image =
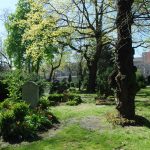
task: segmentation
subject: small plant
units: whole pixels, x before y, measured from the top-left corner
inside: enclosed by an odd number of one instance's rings
[[[108,122],[112,124],[114,127],[118,125],[120,125],[124,127],[125,126],[131,125],[135,125],[136,124],[135,120],[129,120],[125,118],[117,116],[116,112],[115,114],[113,113],[107,113],[106,117]]]
[[[49,101],[47,96],[42,96],[38,104],[38,108],[39,107],[42,109],[47,109],[50,105],[51,104],[50,101]]]
[[[6,99],[1,103],[0,104],[0,109],[1,111],[5,111],[7,109],[11,109],[11,108],[13,104],[13,102],[8,99]]]
[[[48,97],[48,98],[51,103],[52,104],[56,105],[61,102],[63,101],[63,99],[64,95],[62,94],[50,94]]]
[[[19,102],[21,103],[17,103],[13,105],[13,109],[16,120],[17,121],[24,121],[25,116],[27,115],[29,110],[29,106],[24,102]]]
[[[77,102],[78,100],[80,104],[82,101],[81,97],[79,95],[71,93],[64,93],[63,101],[65,102],[71,100],[76,99]]]
[[[67,105],[74,106],[79,104],[82,103],[82,100],[80,96],[75,94],[69,94],[68,97],[69,100],[66,102]]]
[[[74,106],[78,105],[77,101],[73,100],[71,100],[67,102],[66,101],[66,105]]]
[[[58,123],[57,119],[55,119],[57,118],[53,116],[52,113],[49,112],[49,111],[45,109],[46,110],[38,110],[33,112],[32,111],[30,115],[26,116],[25,121],[26,119],[26,121],[34,130],[39,131],[43,131],[44,129],[44,131],[50,128],[51,126],[52,128],[53,123]]]

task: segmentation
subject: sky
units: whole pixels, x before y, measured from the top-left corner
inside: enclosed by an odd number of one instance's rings
[[[9,9],[15,10],[15,6],[18,1],[19,0],[0,0],[0,8],[1,10],[7,8],[11,8]]]
[[[16,5],[18,1],[19,0],[0,0],[0,15],[2,15],[5,9],[7,9],[11,12],[14,12],[16,7]],[[4,38],[6,36],[5,29],[4,25],[2,21],[0,21],[0,37]]]

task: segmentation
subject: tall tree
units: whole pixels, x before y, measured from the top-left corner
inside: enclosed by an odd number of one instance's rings
[[[26,60],[25,55],[25,53],[26,49],[24,44],[22,44],[22,34],[24,33],[25,27],[26,26],[22,26],[17,22],[23,19],[25,20],[27,19],[26,15],[30,10],[30,6],[28,0],[19,0],[18,4],[17,5],[16,12],[8,16],[10,17],[7,19],[5,24],[7,32],[8,32],[7,38],[5,42],[5,49],[10,59],[13,60],[14,64],[15,67],[19,69],[23,68],[23,66]]]
[[[70,47],[78,52],[82,53],[87,62],[88,70],[88,78],[87,91],[91,93],[95,92],[96,84],[96,76],[98,67],[97,65],[101,55],[103,46],[107,44],[109,42],[103,39],[107,38],[106,37],[106,34],[112,31],[112,24],[105,24],[104,26],[104,19],[106,22],[107,14],[111,11],[113,11],[109,7],[108,1],[104,0],[93,0],[95,1],[87,0],[74,0],[69,2],[65,8],[67,9],[69,8],[68,12],[57,9],[57,6],[53,4],[53,3],[49,1],[49,3],[52,7],[55,12],[61,16],[61,21],[64,26],[69,26],[75,30],[71,36],[69,43],[67,43]],[[70,4],[71,6],[68,5]]]
[[[32,71],[38,73],[41,63],[43,63],[44,59],[45,59],[49,58],[52,64],[53,62],[53,58],[55,55],[56,54],[60,54],[62,59],[62,54],[58,53],[60,52],[59,49],[60,47],[56,39],[58,38],[62,38],[67,34],[69,33],[66,33],[71,31],[65,30],[63,30],[57,27],[57,19],[59,19],[55,16],[53,16],[47,10],[43,1],[37,0],[29,0],[30,4],[30,12],[26,14],[27,20],[22,20],[18,23],[27,25],[24,33],[22,36],[22,42],[25,46],[26,44],[26,56],[31,59],[30,60],[32,64]],[[54,70],[60,66],[60,65],[55,66],[55,68],[51,63],[53,69],[51,69]],[[50,76],[54,73],[53,72],[52,70],[52,73]]]
[[[116,109],[117,108],[119,115],[119,117],[121,117],[129,119],[134,119],[135,117],[135,103],[134,101],[136,93],[136,77],[135,73],[136,69],[133,64],[133,60],[134,50],[132,46],[132,38],[131,25],[133,24],[132,7],[134,0],[117,0],[117,15],[116,22],[118,34],[118,40],[116,50],[116,59],[117,69],[112,76],[113,77],[113,81],[116,81],[116,87],[117,105]]]

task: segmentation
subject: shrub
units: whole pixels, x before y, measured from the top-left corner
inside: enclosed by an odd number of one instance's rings
[[[1,105],[1,111],[0,126],[1,134],[3,138],[5,141],[14,142],[19,142],[27,138],[30,138],[36,135],[33,129],[25,122],[25,118],[28,113],[29,107],[25,102],[19,102],[15,103],[9,100],[5,100]]]
[[[4,101],[4,99],[8,98],[9,92],[7,88],[8,88],[8,85],[3,83],[3,79],[0,79],[0,102]]]
[[[13,105],[13,109],[16,120],[17,121],[24,121],[25,116],[27,115],[29,110],[29,106],[24,102],[19,102],[21,103],[17,103]]]
[[[109,96],[113,94],[113,89],[112,91],[111,87],[108,82],[108,78],[111,72],[112,72],[112,68],[110,67],[111,68],[107,68],[105,71],[101,72],[101,75],[100,73],[97,79],[97,85],[98,91],[98,95],[101,97],[107,98]]]
[[[40,91],[39,95],[42,96],[44,94],[44,90],[47,86],[50,87],[51,86],[50,83],[45,80],[45,79],[39,77],[35,80],[36,79],[32,79],[32,81],[36,82],[36,83],[39,87],[39,91]]]
[[[54,80],[51,85],[50,93],[60,93],[58,94],[62,93],[68,89],[69,87],[67,82],[66,79],[64,79],[60,82],[59,80]]]
[[[54,101],[52,102],[58,103],[63,101],[63,94],[50,94],[48,98],[49,100],[50,101]]]
[[[41,116],[38,114],[31,114],[33,115],[29,115],[26,117],[26,121],[35,131],[36,129],[36,131],[40,129],[41,125]]]
[[[69,94],[68,97],[67,103],[65,104],[72,106],[74,106],[80,104],[82,101],[81,97],[79,95],[73,94]]]
[[[68,96],[66,100],[64,101],[74,100],[78,102],[79,103],[83,102],[82,101],[82,100],[80,96],[76,94],[68,93],[67,96]]]
[[[3,79],[4,77],[3,82],[3,83],[8,85],[8,88],[7,88],[9,92],[8,97],[12,99],[12,100],[16,100],[21,99],[21,87],[23,84],[24,83],[21,72],[19,71],[13,71],[9,72],[8,71],[5,75],[4,73]]]
[[[54,106],[60,103],[61,102],[76,101],[76,105],[81,103],[82,101],[81,97],[79,95],[70,93],[66,93],[62,94],[50,94],[48,98],[50,102],[50,105],[53,106]]]
[[[52,125],[55,121],[53,120],[57,120],[51,113],[50,114],[48,110],[37,110],[39,111],[32,112],[30,115],[26,116],[26,123],[27,121],[29,125],[33,128],[35,129],[33,130],[39,131],[46,130],[51,127],[52,127]]]
[[[47,96],[42,96],[38,104],[38,106],[42,109],[47,109],[48,107],[49,105],[50,107],[50,101],[49,101]]]
[[[69,90],[69,92],[76,93],[78,92],[78,89],[77,91],[75,87],[70,87]]]
[[[144,88],[146,87],[146,81],[144,77],[139,70],[137,70],[136,75],[137,86],[137,90],[141,90],[139,89]]]
[[[36,136],[35,132],[26,122],[22,121],[16,121],[16,116],[15,116],[13,111],[11,109],[10,111],[6,111],[2,116],[0,125],[1,127],[1,134],[3,138],[5,141],[14,142],[19,142],[24,140],[25,139],[29,138],[33,137],[32,138]]]
[[[69,100],[71,101],[66,102],[67,105],[74,106],[78,105],[77,101],[73,100]]]
[[[123,126],[123,127],[126,126],[131,125],[135,125],[136,124],[135,120],[129,120],[125,118],[120,117],[116,114],[118,113],[107,113],[106,117],[107,121],[113,125],[114,127],[118,125]]]
[[[28,74],[19,70],[14,70],[16,71],[11,71],[4,74],[3,75],[2,79],[3,77],[2,83],[6,85],[7,85],[8,95],[8,97],[12,100],[18,101],[19,100],[22,98],[22,86],[28,81],[34,81],[38,86],[39,84],[40,97],[44,92],[44,88],[48,85],[50,86],[48,82],[39,76],[38,76],[34,74]]]
[[[8,110],[6,109],[11,109],[11,108],[13,104],[13,102],[8,99],[6,99],[1,103],[0,104],[0,110],[3,111]]]
[[[1,116],[0,126],[1,130],[1,134],[4,140],[6,140],[7,141],[11,136],[13,139],[14,127],[16,127],[15,122],[15,118],[14,114],[12,110],[10,110],[3,112],[3,114]]]

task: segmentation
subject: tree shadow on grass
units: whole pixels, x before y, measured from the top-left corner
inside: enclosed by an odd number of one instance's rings
[[[142,116],[136,115],[135,120],[136,124],[134,125],[139,126],[144,126],[148,128],[150,128],[150,120],[149,120]]]
[[[21,144],[23,142],[27,142],[29,143],[41,140],[44,138],[45,138],[45,133],[50,132],[48,131],[53,131],[57,130],[60,126],[60,122],[58,120],[54,115],[53,118],[54,116],[53,121],[53,125],[51,126],[46,126],[46,125],[40,128],[37,133],[29,134],[23,137],[18,135],[13,136],[13,137],[11,136],[7,137],[9,136],[5,137],[7,138],[3,137],[3,141],[0,141],[2,143],[8,142],[8,143],[12,145],[15,144]],[[2,136],[1,134],[0,136]]]
[[[42,139],[43,138],[37,135],[36,136],[27,138],[25,139],[16,139],[11,137],[11,138],[6,140],[4,139],[5,142],[7,142],[12,145],[15,144],[21,144],[21,142],[27,142],[32,143],[30,142],[38,141]]]

